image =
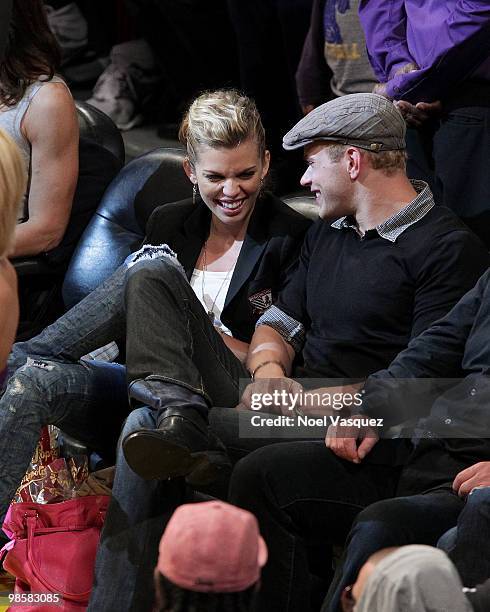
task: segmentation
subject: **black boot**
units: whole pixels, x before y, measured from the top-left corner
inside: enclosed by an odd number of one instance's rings
[[[124,455],[128,464],[135,473],[147,480],[186,477],[189,484],[197,486],[211,484],[222,472],[231,470],[231,465],[224,446],[218,438],[211,430],[203,413],[202,405],[180,402],[178,406],[168,405],[172,400],[165,387],[166,383],[158,381],[135,381],[130,388],[130,396],[157,409],[163,410],[160,416],[157,430],[141,430],[129,434],[122,442]],[[191,391],[181,388],[182,392],[195,397]],[[172,390],[176,385],[169,385]],[[161,391],[156,395],[155,389]]]

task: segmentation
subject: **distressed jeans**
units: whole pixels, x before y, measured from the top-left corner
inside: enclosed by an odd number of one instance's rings
[[[246,369],[227,347],[215,330],[177,262],[166,257],[136,262],[128,271],[124,264],[111,277],[53,324],[33,339],[15,345],[8,362],[10,377],[7,387],[0,401],[0,519],[4,516],[9,503],[29,464],[43,425],[52,424],[101,451],[95,436],[102,416],[109,418],[112,433],[129,412],[126,394],[125,367],[114,364],[79,361],[82,356],[113,340],[120,344],[126,339],[128,379],[152,377],[179,385],[206,397],[210,404],[232,406],[239,402],[239,378],[248,376]],[[116,438],[111,438],[104,443],[114,447]],[[28,357],[34,358],[33,362],[25,364]]]
[[[102,454],[109,448],[114,447],[121,424],[128,412],[125,371],[124,366],[102,362],[78,361],[83,355],[112,341],[120,342],[125,336],[125,319],[123,297],[127,268],[124,264],[105,282],[59,319],[31,340],[15,344],[8,361],[9,380],[0,402],[0,521],[4,516],[9,504],[27,469],[39,438],[41,427],[50,424],[58,426],[67,433],[88,444]]]

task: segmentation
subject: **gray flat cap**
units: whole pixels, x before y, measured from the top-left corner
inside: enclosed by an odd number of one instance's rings
[[[283,146],[287,151],[302,147],[317,140],[324,140],[353,145],[374,152],[405,149],[405,136],[406,130],[405,121],[397,108],[386,98],[377,94],[364,93],[343,96],[330,101],[316,108],[297,123],[283,138]]]

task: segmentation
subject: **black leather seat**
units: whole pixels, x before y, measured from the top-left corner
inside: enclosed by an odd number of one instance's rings
[[[80,133],[80,137],[86,138],[99,144],[109,151],[123,164],[125,163],[125,151],[124,142],[120,132],[110,117],[95,107],[86,102],[78,101],[74,101],[77,111]]]
[[[63,287],[63,299],[67,308],[71,307],[106,279],[124,260],[131,251],[135,247],[143,240],[146,222],[153,209],[166,202],[173,202],[190,197],[192,193],[191,185],[181,166],[186,153],[181,149],[171,149],[159,148],[133,160],[123,168],[108,188],[95,214],[86,229],[75,251],[67,271]],[[144,203],[139,208],[142,214],[137,218],[134,201],[141,196],[140,190],[145,185],[159,195],[148,205]]]

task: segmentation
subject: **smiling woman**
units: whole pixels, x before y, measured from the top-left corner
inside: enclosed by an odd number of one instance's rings
[[[179,135],[182,142],[186,145],[188,156],[184,163],[184,168],[191,181],[198,190],[204,202],[216,217],[213,221],[211,231],[219,231],[219,226],[224,224],[237,237],[244,235],[248,221],[253,210],[263,182],[269,168],[270,154],[265,148],[265,136],[263,127],[255,105],[251,100],[233,90],[200,95],[193,103],[183,121]]]

